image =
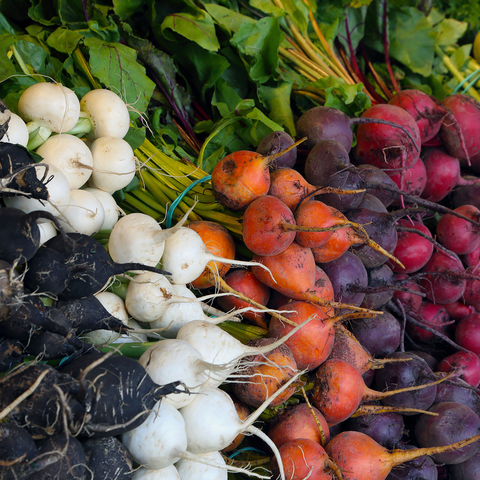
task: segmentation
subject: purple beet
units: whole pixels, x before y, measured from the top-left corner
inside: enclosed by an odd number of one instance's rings
[[[439,415],[435,416],[425,414],[421,414],[415,426],[415,434],[419,447],[427,447],[448,445],[474,436],[480,434],[480,418],[467,406],[454,402],[444,402],[434,405],[428,410]],[[480,442],[478,441],[457,450],[436,454],[432,456],[436,463],[455,464],[464,462],[473,456],[480,447]]]
[[[383,310],[383,314],[374,318],[360,319],[352,323],[351,330],[359,342],[374,356],[382,357],[395,352],[398,348],[400,343],[401,327],[399,321],[391,314],[387,311]]]
[[[287,133],[283,131],[275,131],[264,137],[257,147],[256,152],[265,156],[272,155],[294,144],[295,143],[292,137]],[[276,159],[270,167],[273,169],[276,168],[280,168],[284,167],[291,168],[295,165],[297,158],[297,148],[295,147]]]

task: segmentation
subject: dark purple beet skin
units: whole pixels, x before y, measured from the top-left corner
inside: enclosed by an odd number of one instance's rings
[[[437,386],[437,394],[434,402],[435,404],[443,402],[454,402],[462,404],[473,410],[478,415],[480,415],[480,395],[474,391],[468,383],[459,378],[455,378],[450,383],[449,381],[441,383]]]
[[[388,303],[392,298],[394,293],[395,275],[392,270],[388,265],[384,264],[378,267],[367,270],[368,276],[368,287],[374,289],[366,294],[361,306],[368,309],[378,310]]]
[[[336,301],[356,306],[360,306],[365,296],[364,292],[358,292],[352,287],[356,286],[365,288],[368,284],[368,279],[367,272],[361,260],[356,255],[347,250],[342,256],[335,260],[322,264],[322,268],[330,279],[334,290],[334,297]]]
[[[267,156],[275,154],[295,143],[292,137],[288,133],[281,131],[276,131],[267,135],[259,144],[256,150],[256,152],[262,155]],[[284,167],[291,168],[295,165],[297,158],[297,148],[295,147],[276,159],[271,166],[271,169]]]
[[[471,457],[466,461],[461,463],[449,466],[449,469],[448,469],[450,476],[449,480],[480,480],[480,449]]]
[[[386,478],[386,480],[438,480],[438,472],[437,467],[431,458],[427,456],[422,456],[411,461],[404,463],[399,466],[392,469],[390,473]],[[418,447],[410,445],[405,445],[397,448],[408,450],[418,448]]]
[[[388,354],[395,352],[399,346],[400,342],[401,329],[399,321],[389,312],[384,310],[383,315],[379,315],[374,318],[360,319],[355,321],[352,325],[351,330],[357,339],[372,355],[381,357]]]
[[[385,412],[376,414],[364,415],[357,417],[350,417],[345,423],[348,430],[358,431],[367,435],[386,448],[391,449],[395,448],[396,444],[401,440],[404,432],[404,423],[402,414],[394,412]]]
[[[433,405],[428,411],[438,413],[438,417],[425,414],[420,415],[415,426],[415,434],[419,447],[423,447],[446,446],[472,437],[480,433],[480,418],[467,406],[454,402],[444,402]],[[474,455],[480,447],[480,442],[478,441],[457,450],[436,454],[432,456],[433,460],[437,463],[443,463],[451,465],[464,462]]]
[[[375,374],[374,389],[379,391],[396,389],[429,383],[435,380],[436,378],[427,363],[421,358],[410,352],[395,352],[385,357],[388,358],[405,359],[412,358],[403,362],[389,363],[384,365],[383,368],[377,370]],[[405,407],[426,410],[432,405],[436,395],[437,386],[436,385],[413,391],[397,394],[382,400],[382,404],[397,407]]]

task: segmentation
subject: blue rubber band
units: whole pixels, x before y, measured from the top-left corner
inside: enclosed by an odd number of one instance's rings
[[[172,203],[167,213],[166,222],[166,227],[169,228],[171,227],[173,215],[175,209],[183,198],[192,188],[198,184],[211,179],[211,174],[204,177],[196,180],[191,184],[182,192],[180,194]]]
[[[238,450],[229,456],[230,459],[232,459],[239,454],[244,452],[247,451],[251,451],[265,455],[267,454],[263,451],[253,447],[246,447],[239,450]]]
[[[480,68],[470,74],[463,80],[459,83],[453,91],[452,94],[454,94],[467,82],[478,74],[480,73]],[[463,91],[464,93],[468,91],[468,89],[479,79],[475,79],[467,85],[464,89]]]

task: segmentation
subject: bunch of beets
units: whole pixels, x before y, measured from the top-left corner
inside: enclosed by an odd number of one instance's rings
[[[263,139],[256,152],[236,152],[222,159],[212,172],[212,186],[220,203],[243,212],[243,240],[257,262],[263,263],[274,274],[257,267],[227,272],[225,282],[271,308],[278,309],[291,323],[256,313],[249,320],[268,330],[268,337],[280,337],[310,317],[314,319],[284,343],[290,351],[288,361],[266,354],[280,365],[275,372],[270,365],[247,368],[248,384],[235,384],[232,389],[239,403],[257,407],[263,400],[257,389],[270,392],[290,378],[295,368],[306,371],[303,396],[293,388],[271,409],[267,432],[281,451],[286,477],[295,480],[340,478],[355,480],[390,479],[461,480],[480,479],[480,418],[480,178],[480,104],[468,96],[457,94],[440,101],[420,91],[408,90],[396,94],[388,104],[375,105],[353,120],[335,108],[314,107],[297,119],[297,141],[284,132],[275,132]],[[240,300],[226,297],[216,300],[223,308],[245,306]],[[430,448],[457,444],[444,453]],[[271,466],[275,479],[279,471],[275,459]],[[468,445],[456,443],[471,438],[478,440]]]

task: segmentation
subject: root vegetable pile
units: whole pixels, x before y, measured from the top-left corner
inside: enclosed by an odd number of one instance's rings
[[[426,469],[435,480],[442,470],[454,479],[473,480],[480,444],[480,213],[476,190],[480,184],[478,130],[471,122],[480,117],[479,103],[458,93],[442,102],[413,89],[367,109],[355,119],[332,107],[315,106],[297,119],[297,140],[282,132],[272,132],[261,141],[256,151],[240,150],[223,157],[213,169],[210,185],[217,202],[239,215],[242,235],[219,222],[192,218],[193,203],[166,229],[161,220],[143,212],[122,212],[113,198],[133,181],[139,167],[128,141],[129,110],[114,92],[96,88],[82,98],[62,85],[45,82],[26,89],[17,110],[32,131],[44,128],[44,141],[31,137],[26,146],[2,141],[0,145],[1,200],[0,265],[0,478],[53,478],[52,468],[67,478],[124,478],[226,478],[227,472],[268,479],[377,480],[418,477]],[[49,106],[61,116],[36,116],[34,111]],[[69,133],[80,119],[90,126],[79,135]],[[121,110],[107,116],[103,101]],[[255,448],[257,457],[244,452]]]

